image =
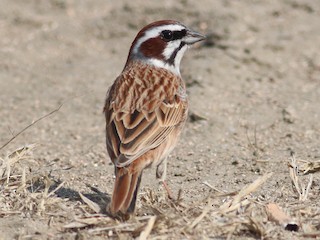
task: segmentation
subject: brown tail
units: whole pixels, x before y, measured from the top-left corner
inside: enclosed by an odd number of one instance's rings
[[[116,215],[119,211],[123,214],[126,214],[134,212],[137,195],[138,190],[141,180],[142,172],[130,173],[126,169],[118,168],[116,171],[116,178],[112,198],[110,206],[110,211],[112,215]]]

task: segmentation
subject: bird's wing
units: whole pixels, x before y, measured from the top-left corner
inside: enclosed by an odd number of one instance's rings
[[[107,135],[107,144],[108,150],[114,158],[114,164],[118,167],[122,167],[126,166],[148,151],[157,147],[166,140],[175,127],[184,122],[187,114],[187,104],[186,99],[181,98],[177,92],[171,96],[167,96],[164,94],[159,94],[153,98],[150,92],[143,98],[143,93],[141,93],[136,101],[133,93],[130,96],[130,89],[127,93],[125,101],[130,103],[131,108],[129,110],[116,104],[116,100],[107,99],[105,109],[107,125],[106,127]],[[121,106],[127,106],[124,102]]]

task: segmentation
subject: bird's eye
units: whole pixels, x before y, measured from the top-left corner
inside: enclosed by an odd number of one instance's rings
[[[169,41],[173,39],[173,32],[169,30],[163,30],[161,33],[162,40],[163,38],[165,41]]]

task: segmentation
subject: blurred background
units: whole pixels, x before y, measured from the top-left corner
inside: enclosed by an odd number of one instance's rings
[[[105,150],[104,118],[102,111],[107,89],[122,70],[132,41],[139,30],[148,23],[163,19],[176,19],[191,28],[208,36],[206,41],[197,45],[186,53],[181,65],[182,75],[187,84],[190,101],[190,117],[180,143],[169,160],[168,181],[175,194],[182,188],[186,203],[195,201],[207,194],[209,188],[201,183],[205,181],[225,191],[234,191],[253,181],[258,176],[267,172],[275,172],[273,179],[267,183],[267,189],[261,190],[267,199],[279,198],[287,201],[295,199],[291,190],[283,190],[280,186],[290,186],[287,163],[290,153],[295,152],[297,158],[310,161],[320,161],[320,55],[320,2],[309,0],[288,0],[278,1],[248,0],[242,1],[220,0],[143,1],[71,0],[0,0],[0,147],[23,128],[62,105],[61,109],[28,129],[0,150],[0,156],[4,158],[18,147],[36,143],[33,155],[35,165],[50,172],[52,179],[65,182],[65,198],[72,197],[78,191],[91,192],[86,183],[97,188],[108,196],[113,188],[113,168]],[[157,188],[154,168],[144,173],[143,188]],[[25,224],[20,233],[34,233],[31,227],[20,217],[7,220],[8,227],[3,230],[10,233],[10,221]],[[320,180],[318,175],[315,179],[314,194],[318,193]],[[44,220],[37,219],[34,226]]]

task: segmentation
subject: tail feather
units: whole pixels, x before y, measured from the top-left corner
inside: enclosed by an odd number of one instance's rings
[[[134,211],[137,194],[141,179],[141,172],[131,173],[124,169],[116,169],[116,178],[112,198],[110,206],[110,211],[112,215],[116,215],[119,211],[124,214],[131,213]]]
[[[124,204],[124,209],[121,210],[123,211],[127,211],[128,213],[132,213],[134,212],[136,203],[137,195],[139,188],[141,180],[142,174],[140,173],[135,173],[135,175],[132,179],[130,189],[128,195],[133,197],[128,197],[125,203]]]

